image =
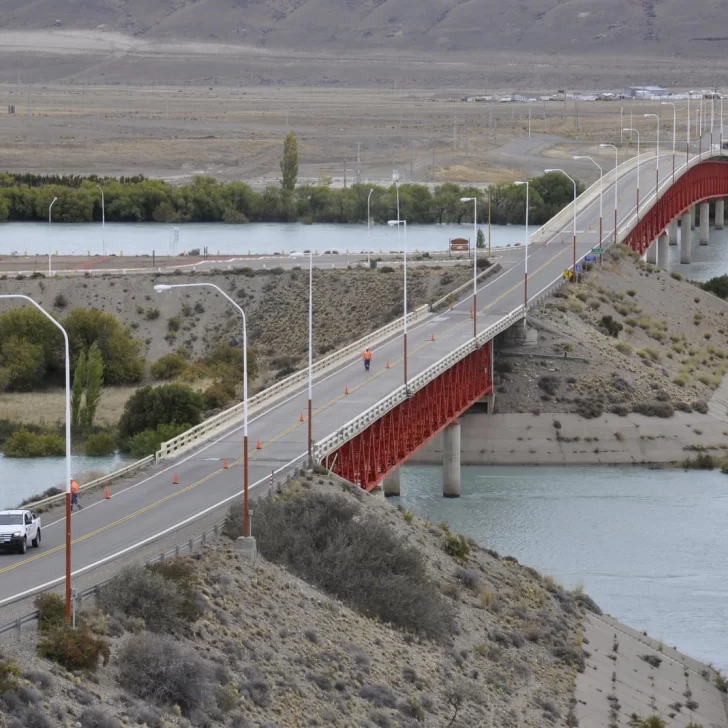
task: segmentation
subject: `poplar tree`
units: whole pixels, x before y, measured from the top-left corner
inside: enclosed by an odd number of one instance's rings
[[[280,162],[280,167],[282,175],[281,186],[284,190],[293,191],[296,185],[299,167],[298,158],[298,147],[296,135],[294,131],[290,131],[285,138],[284,145],[283,155]]]

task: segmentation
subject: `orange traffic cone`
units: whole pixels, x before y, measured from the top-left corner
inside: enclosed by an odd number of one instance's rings
[[[179,477],[177,473],[174,473],[173,479],[172,483],[176,485],[179,484]]]
[[[385,367],[386,369],[390,369],[391,368],[390,363],[387,359]]]
[[[435,337],[434,332],[431,336],[430,341],[434,342],[436,340]]]
[[[345,386],[345,390],[344,394],[346,395],[349,395],[348,385]]]
[[[452,302],[451,301],[449,306],[450,310],[453,310],[454,308],[454,303]]]
[[[225,458],[223,464],[223,469],[228,469],[229,467],[228,460],[229,459]]]
[[[304,422],[305,420],[303,412],[301,410],[300,418],[300,422]]]
[[[111,497],[110,492],[108,487],[105,487],[105,499],[110,499]]]
[[[258,439],[256,443],[256,450],[258,450],[262,449],[262,445],[260,440]]]

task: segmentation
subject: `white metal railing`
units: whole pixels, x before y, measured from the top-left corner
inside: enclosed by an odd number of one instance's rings
[[[476,338],[468,341],[411,379],[406,387],[403,385],[362,413],[345,424],[334,433],[316,443],[314,447],[314,459],[319,462],[327,455],[333,452],[399,404],[475,350],[524,317],[525,307],[521,306],[478,334]]]
[[[163,443],[156,455],[157,460],[173,457],[237,424],[242,422],[244,413],[242,402],[203,422],[169,441]],[[360,355],[365,346],[373,347],[397,334],[403,329],[403,317],[319,360],[313,364],[313,376],[318,377],[340,364]],[[308,369],[302,369],[250,398],[248,403],[249,415],[257,412],[304,386],[308,379]],[[408,315],[408,324],[412,324],[428,316],[430,312],[471,286],[473,281],[468,281],[434,303],[422,305]],[[485,278],[500,270],[500,266],[492,266],[478,275],[479,280]]]

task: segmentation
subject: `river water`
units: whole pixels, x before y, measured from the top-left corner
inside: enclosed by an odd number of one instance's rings
[[[581,583],[602,609],[635,628],[646,631],[694,657],[728,668],[728,562],[726,558],[728,511],[728,477],[719,472],[683,471],[604,467],[577,468],[561,467],[462,467],[462,498],[443,499],[439,466],[404,466],[401,475],[401,497],[390,500],[435,523],[447,521],[453,530],[474,538],[477,542],[549,574],[570,589]]]
[[[23,500],[41,493],[51,487],[63,487],[65,479],[65,457],[41,458],[5,458],[0,452],[0,508],[10,508],[18,506]],[[90,457],[83,455],[72,455],[72,476],[83,482],[90,480],[89,474],[102,474],[121,468],[130,459],[119,455],[107,457]]]
[[[403,249],[403,231],[377,224],[369,232],[364,224],[302,224],[254,223],[242,225],[229,225],[218,223],[192,223],[176,225],[148,223],[108,223],[105,227],[92,223],[67,224],[27,223],[2,223],[0,227],[0,254],[48,254],[49,250],[60,255],[151,255],[153,251],[158,255],[175,254],[207,246],[209,254],[270,254],[310,249],[315,251],[336,250],[341,253],[371,250],[378,252],[399,251]],[[449,224],[445,225],[408,225],[408,250],[436,251],[447,249],[449,240],[458,237],[473,238],[472,224]],[[521,226],[494,226],[491,233],[491,244],[496,247],[525,242],[525,228]],[[488,226],[484,224],[483,228],[487,246]]]

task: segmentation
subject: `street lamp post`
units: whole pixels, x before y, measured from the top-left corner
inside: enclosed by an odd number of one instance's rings
[[[238,310],[242,318],[243,324],[243,403],[244,425],[243,450],[243,490],[244,518],[243,533],[245,538],[250,538],[249,501],[249,468],[248,445],[248,373],[247,350],[247,327],[246,314],[242,307],[220,288],[216,285],[211,283],[191,283],[187,284],[159,284],[154,286],[154,290],[159,293],[178,288],[203,287],[213,288]]]
[[[625,128],[625,131],[633,132],[637,134],[637,157],[638,161],[637,168],[637,179],[636,202],[636,212],[639,219],[640,188],[640,164],[641,166],[640,157],[640,135],[638,130],[629,128]]]
[[[102,223],[102,254],[105,255],[105,205],[104,194],[103,190],[100,185],[96,185],[99,190],[101,194]]]
[[[49,276],[52,276],[52,265],[51,260],[52,252],[50,235],[52,219],[52,208],[54,204],[58,198],[54,197],[49,206],[48,214],[49,230],[49,242],[48,265],[48,272]]]
[[[675,164],[676,142],[676,107],[675,103],[671,102],[661,102],[661,105],[668,105],[672,106],[673,110],[673,151],[672,149],[673,157],[673,185],[675,180]]]
[[[72,594],[71,583],[71,549],[72,543],[71,532],[71,400],[69,338],[66,331],[61,324],[35,301],[26,295],[18,294],[1,294],[0,299],[21,299],[34,306],[60,330],[64,338],[65,366],[65,441],[65,462],[66,466],[65,487],[65,520],[66,532],[65,547],[66,551],[65,568],[65,616],[66,622],[71,622],[71,598]]]
[[[526,238],[525,243],[524,270],[524,313],[527,314],[528,298],[528,248],[530,235],[529,230],[529,193],[530,183],[529,179],[524,181],[516,181],[514,186],[519,186],[526,185],[525,220]],[[524,324],[525,322],[525,315],[524,317]]]
[[[720,139],[721,155],[723,150],[723,141],[724,137],[723,128],[723,123],[724,119],[723,112],[723,101],[724,97],[721,93],[720,100]]]
[[[574,159],[577,160],[586,159],[592,162],[600,171],[600,215],[599,238],[599,247],[601,247],[603,235],[603,169],[593,158],[584,155],[582,156],[575,156]]]
[[[309,299],[308,322],[308,337],[309,341],[308,362],[308,435],[307,439],[308,445],[308,449],[309,467],[313,467],[313,458],[312,405],[312,385],[313,331],[313,271],[312,258],[313,252],[309,251]]]
[[[617,230],[618,222],[618,190],[619,174],[618,153],[618,149],[615,144],[605,143],[601,143],[599,148],[614,148],[615,152],[615,176],[616,174],[614,193],[614,242],[616,245],[618,234]]]
[[[574,191],[573,212],[573,272],[574,276],[573,279],[576,283],[576,238],[577,234],[576,229],[576,211],[577,185],[575,179],[568,175],[564,170],[555,168],[553,169],[546,169],[544,173],[558,172],[562,174],[572,182]]]
[[[392,220],[388,221],[388,226],[398,226],[403,225],[404,229],[404,258],[403,262],[404,278],[404,282],[403,305],[404,309],[403,324],[403,358],[404,380],[405,389],[407,386],[408,381],[407,366],[407,225],[406,220]]]
[[[659,115],[650,113],[645,113],[643,118],[654,117],[656,120],[656,159],[655,163],[656,181],[656,193],[655,198],[658,199],[659,193],[659,148],[660,126],[660,120]]]
[[[473,266],[473,333],[475,339],[477,336],[477,326],[476,322],[477,314],[477,197],[463,197],[460,201],[464,203],[472,201],[474,204],[474,224]]]
[[[374,190],[370,189],[368,194],[367,203],[367,218],[368,236],[368,240],[369,244],[368,246],[367,255],[368,265],[371,265],[371,247],[370,243],[371,233],[371,225],[370,206],[370,202],[371,196]]]
[[[623,107],[620,107],[620,144],[624,143],[623,142],[623,110],[624,112]]]
[[[399,195],[399,173],[397,169],[394,169],[392,175],[393,182],[396,188],[396,197],[397,219],[397,238],[399,241],[400,208]]]

